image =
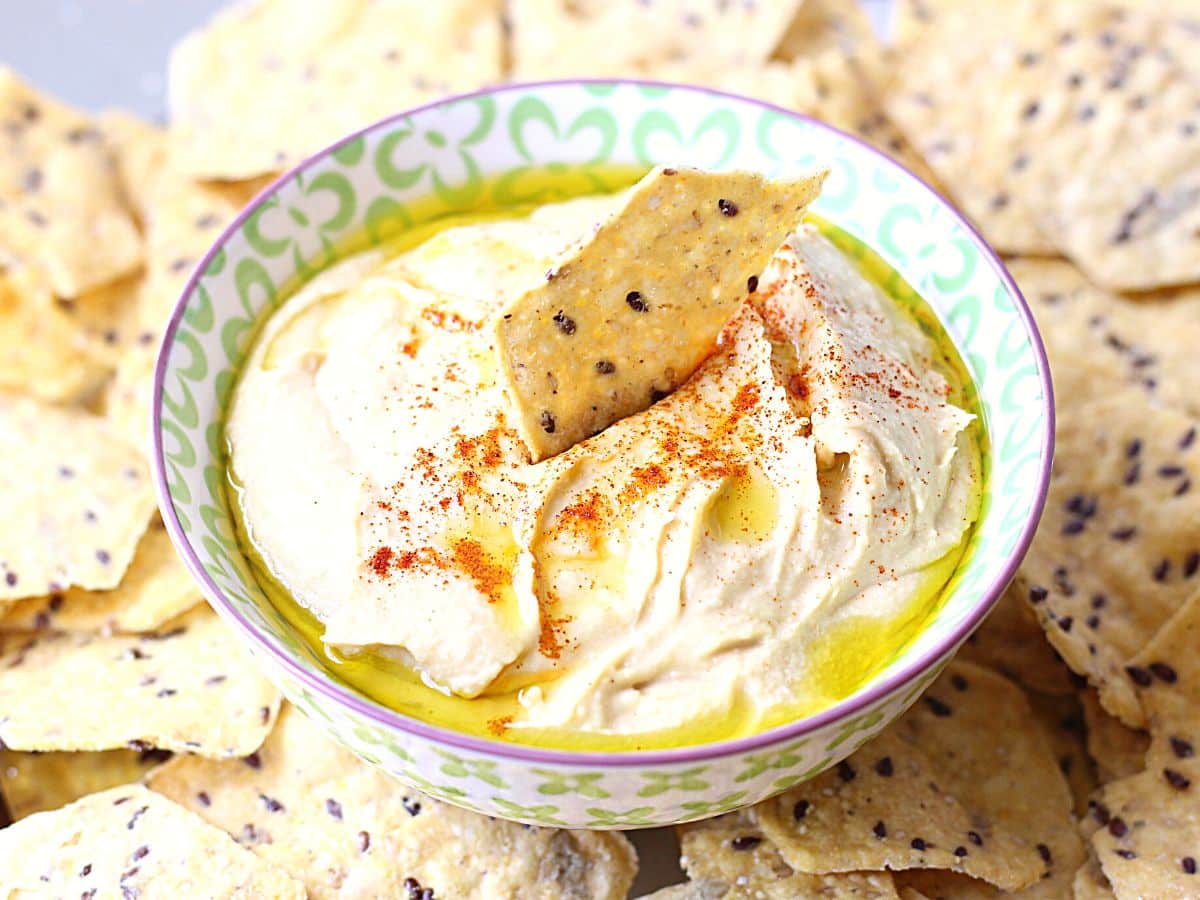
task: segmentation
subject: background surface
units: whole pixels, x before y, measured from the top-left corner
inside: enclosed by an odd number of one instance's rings
[[[120,107],[157,122],[166,121],[165,75],[168,53],[174,42],[229,3],[224,0],[0,0],[0,63],[8,65],[36,87],[81,108],[94,111]],[[633,897],[683,878],[677,867],[677,846],[668,829],[632,833],[642,864]],[[860,0],[881,35],[887,31],[891,0]]]

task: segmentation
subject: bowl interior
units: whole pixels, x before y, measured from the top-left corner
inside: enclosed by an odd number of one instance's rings
[[[984,514],[938,615],[899,657],[835,709],[852,709],[917,674],[969,633],[1011,577],[1032,533],[1044,497],[1053,425],[1045,358],[1028,312],[1009,277],[982,241],[942,199],[912,175],[855,139],[800,116],[759,103],[706,90],[644,83],[579,82],[508,87],[439,103],[376,124],[315,157],[275,182],[233,223],[196,271],[167,332],[156,375],[154,409],[155,460],[165,514],[180,550],[217,608],[252,636],[252,649],[286,665],[317,692],[369,707],[375,705],[335,679],[266,600],[235,538],[224,486],[223,422],[225,406],[258,321],[298,283],[351,248],[381,241],[415,222],[484,203],[546,202],[565,196],[555,185],[603,189],[609,172],[657,163],[757,170],[776,177],[828,165],[831,174],[813,210],[873,249],[924,297],[945,325],[975,381],[990,443]],[[436,736],[437,731],[377,707],[402,728]]]

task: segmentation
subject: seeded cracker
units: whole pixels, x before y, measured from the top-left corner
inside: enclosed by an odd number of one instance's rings
[[[0,66],[0,268],[21,263],[39,270],[59,296],[72,297],[136,269],[141,259],[140,240],[132,219],[123,206],[110,152],[98,130],[84,116],[22,84],[10,70]]]
[[[109,591],[93,591],[70,589],[62,593],[17,601],[7,614],[0,615],[0,631],[23,631],[46,630],[74,632],[144,632],[156,630],[203,601],[192,578],[178,557],[161,521],[156,515],[138,546],[128,570],[118,586]]]
[[[1140,772],[1144,768],[1149,739],[1145,732],[1129,728],[1102,708],[1094,690],[1089,689],[1081,695],[1085,720],[1088,752],[1095,764],[1099,780],[1102,784]]]
[[[744,810],[679,827],[681,863],[691,879],[688,893],[678,894],[683,897],[728,898],[755,897],[784,899],[799,897],[892,899],[897,897],[891,874],[886,872],[855,872],[814,875],[794,871],[781,857],[778,850],[755,823],[752,811]],[[677,896],[667,890],[651,896],[658,900]]]
[[[215,757],[245,756],[258,748],[269,732],[281,701],[278,692],[260,675],[254,662],[212,611],[202,605],[159,633],[134,636],[66,634],[8,638],[0,655],[0,742],[16,750],[104,750],[125,747],[131,743]]]
[[[759,274],[819,190],[823,174],[795,182],[766,182],[757,175],[657,168],[633,187],[624,206],[598,228],[591,240],[564,255],[547,275],[547,282],[513,301],[494,319],[497,353],[522,438],[537,461],[555,454],[596,433],[621,418],[648,407],[683,383],[714,347],[718,333],[746,295],[746,280]]]
[[[1048,351],[1057,397],[1068,403],[1113,392],[1129,385],[1138,387],[1152,403],[1170,406],[1200,417],[1200,357],[1195,348],[1200,345],[1200,290],[1194,288],[1156,294],[1134,300],[1093,287],[1071,263],[1063,260],[1039,259],[1010,260],[1008,267],[1031,306]]]
[[[1021,573],[1029,585],[1028,598],[1050,640],[1069,665],[1097,686],[1103,706],[1130,726],[1139,727],[1145,720],[1126,664],[1200,585],[1200,439],[1196,420],[1176,411],[1148,406],[1135,388],[1079,405],[1064,404],[1059,410],[1056,454],[1045,512]]]
[[[5,514],[0,525],[0,601],[57,592],[74,585],[97,590],[115,587],[127,568],[155,505],[149,476],[136,449],[112,435],[102,419],[81,411],[52,408],[27,398],[0,394],[0,458],[6,463],[0,470],[0,495],[5,499]]]
[[[149,193],[154,187],[156,176],[166,165],[167,138],[165,130],[122,110],[113,110],[101,114],[99,126],[113,152],[122,193],[127,205],[140,221],[144,221],[149,200]]]
[[[584,897],[611,900],[624,898],[636,872],[635,852],[624,836],[610,832],[565,831],[529,827],[468,812],[423,796],[358,759],[334,743],[296,709],[284,708],[275,730],[260,751],[245,761],[216,762],[192,757],[176,758],[152,775],[149,786],[227,831],[265,860],[302,881],[312,898],[406,896],[406,879],[413,879],[437,897]]]
[[[292,164],[332,142],[383,117],[443,96],[469,91],[500,80],[502,47],[499,0],[448,0],[426,5],[402,0],[362,0],[309,4],[301,16],[288,0],[259,0],[222,11],[205,27],[188,35],[172,52],[168,74],[168,103],[171,115],[171,155],[184,173],[203,178],[239,179],[264,174]]]
[[[1086,731],[1083,708],[1077,696],[1050,696],[1028,691],[1027,698],[1042,728],[1055,761],[1066,781],[1072,797],[1074,814],[1079,818],[1087,812],[1089,798],[1097,784],[1096,774],[1086,746]]]
[[[0,752],[0,792],[15,821],[37,812],[56,809],[89,794],[136,781],[167,758],[169,754],[159,751],[116,750],[92,753],[69,753],[65,752],[27,753],[6,750]]]
[[[0,867],[8,897],[135,897],[144,900],[174,900],[185,897],[240,898],[303,898],[305,893],[300,885],[194,815],[142,787],[131,785],[92,795],[58,811],[36,814],[0,831]]]

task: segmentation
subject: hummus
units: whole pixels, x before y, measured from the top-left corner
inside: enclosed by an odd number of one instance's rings
[[[512,424],[484,324],[506,301],[543,278],[556,256],[616,206],[615,197],[586,197],[538,208],[527,216],[447,227],[411,250],[358,254],[312,280],[267,321],[239,381],[227,428],[231,467],[245,537],[277,583],[321,624],[324,642],[353,661],[359,653],[421,676],[419,690],[507,714],[489,720],[492,732],[636,735],[716,722],[732,723],[721,736],[768,723],[773,709],[812,710],[841,698],[868,676],[866,657],[828,651],[837,633],[899,634],[894,623],[919,621],[934,608],[978,512],[981,473],[972,415],[953,403],[938,344],[812,225],[801,226],[778,251],[709,357],[684,385],[648,408],[545,461],[533,465]]]

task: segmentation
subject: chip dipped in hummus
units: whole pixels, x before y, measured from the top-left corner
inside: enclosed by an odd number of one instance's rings
[[[231,480],[241,533],[272,599],[345,681],[389,706],[446,727],[560,748],[675,746],[747,734],[837,702],[890,662],[932,614],[967,545],[978,512],[982,475],[979,427],[969,408],[970,387],[936,321],[886,294],[865,268],[838,249],[833,227],[801,221],[820,179],[792,186],[660,168],[625,192],[448,219],[410,239],[348,257],[298,290],[265,323],[239,380],[227,425]],[[670,340],[647,341],[649,322]]]

